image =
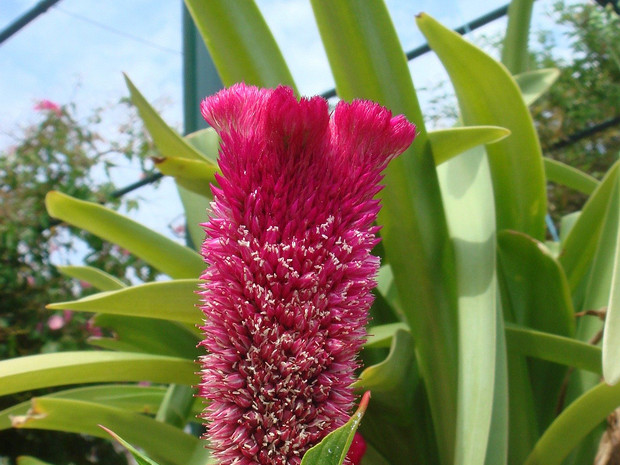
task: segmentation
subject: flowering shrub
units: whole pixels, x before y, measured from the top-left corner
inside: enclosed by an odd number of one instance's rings
[[[48,305],[50,309],[98,312],[97,321],[113,325],[118,337],[97,342],[109,351],[52,354],[4,361],[0,394],[44,386],[78,383],[151,381],[154,385],[105,384],[38,397],[0,413],[0,421],[21,428],[49,428],[107,436],[100,423],[162,463],[335,464],[360,461],[359,431],[366,448],[361,464],[408,464],[475,465],[591,463],[598,450],[607,451],[616,431],[605,419],[620,403],[618,272],[620,268],[618,162],[601,181],[544,157],[527,107],[552,84],[555,70],[524,71],[529,3],[513,1],[503,55],[504,66],[424,14],[415,21],[448,72],[458,98],[462,126],[427,132],[409,71],[385,6],[380,1],[311,2],[341,100],[330,120],[322,99],[297,99],[294,81],[254,3],[186,0],[228,90],[208,98],[202,110],[213,127],[181,138],[161,120],[128,79],[131,94],[161,153],[157,168],[176,179],[190,225],[204,223],[206,230],[189,226],[194,244],[204,243],[203,256],[102,207],[52,191],[46,198],[50,215],[95,232],[152,264],[172,280],[127,287],[109,275],[92,269],[77,275],[104,292],[79,300]],[[561,239],[546,242],[546,184],[549,179],[590,195],[580,215],[563,219]],[[204,416],[209,424],[209,448],[185,427],[206,407],[193,401],[191,384],[209,401]],[[380,260],[375,298],[363,341],[372,280]],[[347,420],[354,397],[366,391],[356,412]],[[202,381],[195,375],[197,357],[203,362]],[[381,245],[368,255],[380,227]],[[407,150],[414,128],[403,118],[416,123],[416,139]],[[208,350],[207,356],[196,350],[196,343]],[[359,361],[352,359],[362,345]]]

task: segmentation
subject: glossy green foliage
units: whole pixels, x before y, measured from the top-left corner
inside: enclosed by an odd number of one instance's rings
[[[58,192],[49,192],[46,198],[46,204],[48,211],[51,216],[92,232],[105,240],[115,243],[148,262],[156,268],[174,278],[197,278],[204,268],[204,263],[201,257],[197,253],[142,225],[109,209],[94,203],[79,200]]]
[[[151,455],[172,464],[185,465],[191,458],[194,449],[198,444],[198,439],[181,431],[177,428],[155,420],[147,416],[121,409],[87,401],[45,397],[32,398],[32,407],[26,415],[12,418],[13,426],[19,428],[47,429],[61,431],[87,434],[98,437],[107,437],[107,433],[98,425],[105,424],[147,451]]]
[[[224,84],[228,86],[238,82],[268,87],[273,87],[282,84],[294,87],[293,79],[277,45],[259,10],[253,0],[247,0],[240,2],[231,2],[224,0],[215,0],[207,2],[199,0],[186,0],[185,3],[193,18],[196,25],[202,36]]]
[[[195,324],[200,320],[200,312],[196,306],[200,302],[197,293],[198,287],[198,281],[194,279],[182,279],[169,281],[154,282],[128,287],[118,290],[95,294],[75,301],[55,303],[48,305],[48,309],[63,309],[155,318]]]
[[[558,76],[557,69],[525,70],[532,0],[513,1],[501,64],[424,13],[416,22],[449,74],[457,96],[463,126],[427,132],[408,66],[385,4],[379,0],[310,1],[340,99],[370,98],[415,122],[419,132],[413,146],[386,169],[380,216],[382,245],[376,249],[384,261],[377,278],[377,296],[355,388],[358,394],[371,389],[374,399],[363,396],[360,408],[346,425],[333,432],[304,456],[302,465],[341,465],[358,425],[369,447],[362,465],[485,465],[560,464],[574,447],[591,460],[594,441],[586,438],[620,402],[618,386],[597,385],[601,373],[612,384],[620,379],[619,242],[618,163],[600,181],[563,163],[543,158],[528,107],[549,89]],[[7,427],[9,412],[22,420],[22,427],[37,427],[106,435],[95,423],[103,422],[142,465],[154,465],[136,446],[161,463],[205,464],[208,459],[199,440],[181,431],[202,406],[191,397],[198,381],[194,361],[200,354],[198,278],[206,266],[198,253],[160,236],[100,206],[53,193],[47,198],[50,214],[115,243],[153,264],[174,280],[129,286],[105,273],[84,267],[66,267],[63,272],[104,292],[70,302],[54,303],[48,308],[96,312],[94,323],[108,333],[90,341],[108,351],[54,354],[1,362],[0,394],[63,384],[148,381],[165,384],[147,389],[132,385],[82,388],[35,399],[32,404],[20,404],[0,413],[0,426]],[[255,2],[185,0],[226,86],[240,81],[270,88],[279,84],[293,85],[293,79]],[[217,167],[218,135],[210,128],[182,137],[166,125],[128,79],[130,92],[162,156],[155,161],[162,173],[175,177],[187,216],[189,235],[195,250],[200,246]],[[590,196],[582,212],[562,220],[561,241],[545,243],[546,181],[562,184]],[[602,349],[587,342],[604,324],[594,317],[581,317],[576,324],[575,311],[608,308]],[[84,418],[70,421],[66,412],[81,412]]]
[[[437,54],[449,74],[458,99],[464,125],[498,125],[511,131],[511,137],[487,147],[493,183],[498,230],[509,229],[520,231],[540,240],[544,235],[544,217],[546,213],[546,195],[541,150],[530,115],[516,83],[503,66],[453,32],[445,28],[427,15],[422,14],[417,17],[417,25],[425,35],[431,47]]]
[[[386,171],[385,188],[381,195],[383,207],[379,217],[386,256],[392,270],[402,309],[415,339],[419,366],[427,389],[442,461],[446,465],[453,461],[454,445],[458,362],[457,349],[456,297],[453,248],[449,237],[431,148],[405,57],[387,10],[382,2],[353,0],[330,3],[316,0],[311,2],[319,30],[335,80],[337,93],[342,99],[366,98],[379,102],[396,113],[401,113],[417,124],[420,132],[411,149],[392,162]]]
[[[370,392],[366,392],[362,398],[359,406],[357,410],[346,424],[327,435],[321,443],[309,449],[302,459],[301,465],[340,465],[343,463],[357,429],[363,417],[368,405],[370,397]]]
[[[87,383],[125,381],[148,381],[164,383],[196,384],[195,365],[193,361],[181,358],[143,354],[119,352],[81,351],[36,355],[5,360],[0,362],[0,373],[2,373],[2,382],[0,386],[0,395],[53,386]]]

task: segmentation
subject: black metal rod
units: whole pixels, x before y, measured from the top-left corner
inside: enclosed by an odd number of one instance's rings
[[[620,124],[620,116],[616,116],[596,125],[587,128],[572,134],[550,146],[548,150],[553,151],[566,147],[575,143],[582,139],[586,138],[600,132],[617,125]]]
[[[463,25],[453,30],[462,35],[472,31],[506,15],[508,11],[509,3]],[[428,44],[424,44],[406,53],[406,57],[409,62],[416,58],[430,52],[430,48]],[[336,90],[332,88],[322,93],[321,96],[325,98],[331,98],[336,96]]]
[[[0,33],[0,44],[2,43],[28,24],[40,15],[44,13],[51,7],[61,0],[43,0],[12,23],[2,31]]]

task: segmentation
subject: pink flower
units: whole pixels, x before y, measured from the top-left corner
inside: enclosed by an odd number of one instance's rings
[[[208,439],[221,465],[252,464],[297,465],[306,451],[347,420],[354,400],[352,389],[357,354],[362,346],[379,260],[369,252],[377,242],[375,221],[380,205],[374,197],[380,190],[381,172],[389,161],[407,148],[415,137],[415,127],[402,116],[393,117],[387,109],[368,101],[340,102],[330,119],[327,102],[319,97],[297,100],[290,88],[262,89],[239,84],[206,99],[201,106],[203,116],[221,136],[219,187],[213,186],[212,218],[204,225],[207,235],[201,252],[209,266],[203,275],[204,346],[208,353],[200,359],[203,365],[200,395],[211,401],[203,416],[208,422]]]
[[[65,326],[65,321],[63,317],[60,315],[56,314],[51,316],[50,316],[47,322],[47,326],[52,330],[58,330]]]
[[[55,113],[59,118],[62,114],[62,110],[60,106],[56,103],[46,99],[43,99],[35,104],[34,109],[40,111],[51,111]]]

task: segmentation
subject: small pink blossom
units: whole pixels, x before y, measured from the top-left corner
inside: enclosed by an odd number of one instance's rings
[[[46,99],[43,99],[35,104],[34,109],[38,111],[51,111],[55,113],[59,118],[62,114],[62,110],[60,106],[56,103]]]
[[[48,328],[54,331],[57,330],[61,329],[65,324],[64,318],[61,315],[55,314],[51,316],[50,316],[47,322],[47,324]]]
[[[347,420],[354,400],[352,388],[357,353],[362,347],[379,259],[371,254],[379,228],[373,224],[380,206],[375,196],[380,190],[381,173],[389,161],[407,148],[415,137],[415,127],[402,116],[393,117],[387,109],[369,101],[340,102],[330,118],[327,102],[320,97],[297,99],[290,88],[262,89],[239,84],[206,99],[201,106],[203,116],[221,136],[219,187],[212,186],[214,200],[202,252],[208,267],[202,276],[202,309],[205,315],[204,334],[200,395],[211,401],[203,416],[207,421],[210,446],[222,465],[298,465],[304,453]]]

